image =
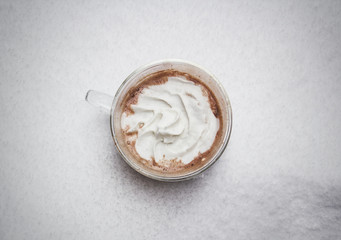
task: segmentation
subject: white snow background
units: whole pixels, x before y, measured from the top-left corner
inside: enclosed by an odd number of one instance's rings
[[[0,0],[0,239],[225,239],[341,239],[341,1],[203,1],[111,1],[87,0],[64,1],[8,1]],[[234,120],[230,143],[221,159],[197,179],[179,183],[162,183],[145,178],[134,171],[119,157],[111,138],[108,115],[84,102],[84,96],[88,89],[95,89],[113,95],[123,80],[139,66],[164,58],[180,58],[196,62],[213,72],[222,83],[231,98]]]

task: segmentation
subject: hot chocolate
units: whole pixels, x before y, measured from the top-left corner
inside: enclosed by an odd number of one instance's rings
[[[140,162],[146,167],[155,171],[167,173],[174,173],[191,171],[199,168],[209,161],[214,153],[213,152],[221,140],[222,130],[222,113],[218,102],[212,91],[198,78],[183,72],[172,70],[164,70],[149,75],[145,77],[134,87],[129,90],[121,104],[122,110],[121,121],[122,135],[127,148],[134,157],[135,160]]]

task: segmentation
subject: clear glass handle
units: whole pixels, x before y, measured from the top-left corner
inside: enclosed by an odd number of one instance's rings
[[[100,108],[105,111],[105,112],[110,113],[111,108],[113,99],[113,97],[109,95],[108,94],[93,90],[89,90],[86,95],[84,99],[92,105]]]

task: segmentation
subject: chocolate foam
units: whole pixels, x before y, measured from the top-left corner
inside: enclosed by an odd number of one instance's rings
[[[132,133],[128,132],[128,128],[122,130],[128,150],[132,153],[136,160],[138,161],[148,168],[157,172],[170,173],[182,173],[198,169],[207,163],[214,155],[220,144],[222,136],[223,121],[222,118],[222,112],[216,97],[209,87],[198,78],[186,73],[173,70],[164,70],[149,75],[140,80],[137,85],[129,90],[121,103],[121,107],[127,115],[134,114],[134,112],[131,106],[137,104],[139,96],[143,91],[143,89],[147,88],[150,86],[163,84],[167,82],[169,77],[184,77],[188,80],[201,87],[203,96],[207,96],[210,107],[214,115],[219,121],[219,128],[216,134],[215,139],[210,149],[202,153],[199,152],[197,156],[189,163],[185,164],[180,160],[176,159],[156,161],[153,158],[152,161],[141,158],[136,150],[135,145],[137,137],[137,131]]]

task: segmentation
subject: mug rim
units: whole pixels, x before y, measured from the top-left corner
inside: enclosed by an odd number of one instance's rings
[[[225,150],[228,144],[231,135],[232,125],[232,109],[230,101],[226,92],[224,88],[218,79],[209,71],[205,68],[197,64],[187,60],[179,59],[161,59],[163,60],[154,61],[140,67],[135,70],[122,82],[115,95],[112,104],[110,114],[110,124],[111,134],[114,141],[116,147],[119,153],[126,163],[135,170],[141,174],[149,178],[156,180],[168,182],[173,182],[186,180],[191,179],[200,174],[206,170],[214,164],[221,156]],[[187,173],[183,175],[177,176],[165,176],[154,174],[140,167],[135,163],[130,160],[124,153],[121,148],[119,144],[115,133],[114,124],[114,114],[117,103],[122,90],[129,80],[134,76],[142,72],[151,67],[167,63],[171,63],[186,64],[191,65],[202,70],[208,74],[215,82],[219,88],[222,92],[226,102],[227,102],[227,113],[229,121],[228,120],[227,126],[222,145],[220,146],[218,150],[209,162],[200,168],[192,172]]]

